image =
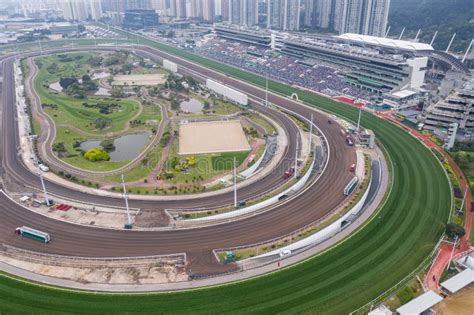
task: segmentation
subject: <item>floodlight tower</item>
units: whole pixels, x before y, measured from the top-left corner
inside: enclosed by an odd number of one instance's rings
[[[438,34],[438,31],[436,31],[432,38],[431,43],[430,41],[430,46],[432,46]]]
[[[467,56],[469,53],[472,47],[474,40],[474,39],[472,39],[466,51],[462,60],[462,63],[464,63],[466,58],[467,58]]]
[[[359,135],[360,131],[360,123],[361,117],[362,107],[359,107],[358,121],[357,124],[357,132]]]
[[[416,42],[417,41],[419,36],[421,32],[421,29],[419,29],[415,37],[414,41]]]
[[[398,39],[401,40],[403,35],[405,31],[405,27],[403,27],[403,28],[400,35]]]
[[[385,39],[388,35],[391,28],[391,25],[389,25],[384,35],[384,37]]]
[[[451,46],[453,42],[456,35],[456,33],[454,33],[448,45],[448,47],[447,47],[445,52],[448,53]]]

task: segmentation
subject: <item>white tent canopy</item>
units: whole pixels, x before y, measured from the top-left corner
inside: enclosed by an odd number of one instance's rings
[[[429,309],[444,299],[442,297],[431,290],[421,295],[407,303],[403,305],[396,310],[398,314],[403,315],[410,315],[419,314]]]
[[[465,270],[461,272],[440,284],[445,289],[449,291],[449,293],[455,293],[465,287],[474,282],[474,270],[472,269],[465,269]]]

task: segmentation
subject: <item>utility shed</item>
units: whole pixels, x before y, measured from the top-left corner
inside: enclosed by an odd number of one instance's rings
[[[420,314],[425,311],[429,309],[438,303],[443,300],[443,297],[430,290],[398,308],[396,311],[397,314],[404,315],[409,315]]]

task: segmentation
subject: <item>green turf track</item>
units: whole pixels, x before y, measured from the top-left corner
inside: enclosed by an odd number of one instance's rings
[[[165,294],[135,295],[125,295],[78,293],[42,287],[0,277],[0,313],[30,312],[37,314],[51,314],[64,312],[87,313],[179,313],[183,314],[212,313],[253,313],[257,314],[290,313],[343,314],[358,308],[393,286],[421,264],[431,252],[442,233],[444,224],[448,219],[451,202],[451,194],[447,178],[435,157],[415,139],[400,128],[364,112],[362,116],[362,125],[375,131],[376,136],[384,146],[392,161],[394,179],[391,193],[379,215],[363,229],[338,246],[323,254],[287,270],[244,282],[214,288]],[[147,44],[193,60],[263,86],[264,79],[233,68],[192,55],[186,52],[150,41],[140,40],[141,44]],[[354,108],[303,92],[298,92],[300,98],[322,109],[335,112],[351,120],[356,120],[358,111]],[[270,87],[274,91],[287,94],[294,90],[282,84],[271,82]]]

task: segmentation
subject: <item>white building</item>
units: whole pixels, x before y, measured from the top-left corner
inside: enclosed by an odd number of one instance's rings
[[[258,0],[230,0],[229,9],[229,21],[234,24],[238,24],[246,26],[252,26],[258,24]]]
[[[82,0],[66,0],[59,3],[63,12],[63,15],[64,19],[72,21],[84,21],[86,20],[88,16],[86,6],[86,2]]]
[[[300,24],[300,14],[301,0],[269,0],[267,4],[267,28],[294,31],[298,31]]]
[[[102,10],[101,1],[99,0],[89,0],[89,8],[90,16],[92,20],[99,20],[102,16]]]

